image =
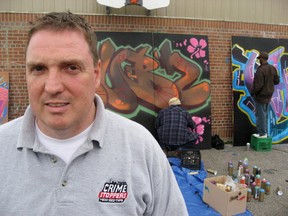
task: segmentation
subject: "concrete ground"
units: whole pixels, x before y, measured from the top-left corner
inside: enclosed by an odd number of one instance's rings
[[[288,216],[288,152],[288,144],[282,144],[272,145],[272,150],[264,152],[252,150],[247,151],[246,146],[234,146],[226,144],[223,150],[218,150],[213,148],[208,150],[201,150],[201,158],[204,164],[205,169],[212,169],[217,171],[217,176],[222,175],[227,175],[228,162],[232,161],[234,165],[234,173],[237,174],[236,168],[238,161],[247,158],[249,163],[249,170],[251,174],[252,172],[254,164],[261,169],[261,177],[271,182],[271,191],[270,195],[265,195],[264,202],[260,202],[252,198],[251,202],[247,202],[247,208],[254,216]],[[277,195],[276,192],[278,186],[282,187],[283,195],[281,196]],[[213,177],[213,174],[208,173],[208,177]]]

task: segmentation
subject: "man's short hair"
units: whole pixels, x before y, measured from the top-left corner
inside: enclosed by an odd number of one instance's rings
[[[97,47],[97,40],[95,32],[93,31],[91,27],[86,20],[82,17],[78,15],[72,13],[68,11],[69,12],[55,12],[49,13],[38,19],[34,22],[32,23],[33,25],[28,34],[28,37],[27,48],[33,35],[37,32],[43,30],[61,31],[66,30],[73,30],[82,32],[88,44],[95,64],[98,62],[99,56],[98,58]]]
[[[260,52],[260,53],[257,58],[258,59],[262,58],[268,60],[269,56],[270,55],[266,52]]]

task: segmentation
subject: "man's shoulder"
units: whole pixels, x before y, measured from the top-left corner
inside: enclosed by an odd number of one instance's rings
[[[21,123],[23,120],[23,116],[20,117],[15,119],[14,119],[6,123],[5,123],[0,126],[0,134],[4,133],[4,134],[15,131],[16,130],[20,128]]]
[[[3,124],[3,125],[0,126],[0,143],[4,145],[1,145],[0,157],[4,155],[1,154],[9,155],[12,155],[16,148],[16,144],[18,140],[18,135],[19,137],[20,130],[22,123],[23,117],[22,117],[15,119]]]
[[[144,128],[144,126],[139,123],[121,115],[112,111],[105,109],[106,119],[110,124],[113,123],[118,123],[116,124],[120,127],[133,127]]]
[[[172,109],[172,106],[168,106],[168,107],[161,109],[158,113],[158,114],[168,112]]]
[[[276,68],[271,64],[268,63],[263,65],[262,64],[262,68],[269,69],[275,69],[276,71]]]

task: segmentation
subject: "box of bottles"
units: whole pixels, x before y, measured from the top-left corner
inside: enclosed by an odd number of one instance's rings
[[[182,167],[184,167],[193,170],[200,170],[201,166],[201,155],[200,150],[182,150],[181,153],[181,163]]]
[[[272,139],[271,137],[263,138],[259,138],[252,135],[251,136],[251,148],[255,150],[256,151],[271,151],[272,149]]]
[[[203,201],[213,208],[222,215],[225,216],[237,215],[246,211],[247,188],[235,182],[231,182],[227,176],[216,176],[218,177],[207,178],[204,180],[203,193]]]

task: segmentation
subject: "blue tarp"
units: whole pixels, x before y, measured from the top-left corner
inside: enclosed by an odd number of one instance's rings
[[[181,161],[179,158],[169,157],[168,159],[170,163],[178,183],[181,191],[185,200],[188,210],[190,216],[222,216],[211,207],[202,201],[203,194],[203,186],[204,180],[207,176],[207,173],[204,167],[203,161],[201,161],[201,166],[200,170],[192,170],[181,167]],[[254,215],[248,210],[245,210],[247,211],[241,214],[237,214],[237,216],[250,216]],[[188,174],[192,171],[198,171],[198,174],[194,175]]]

